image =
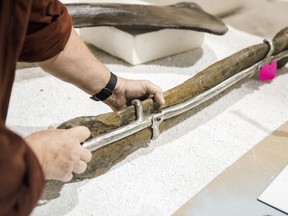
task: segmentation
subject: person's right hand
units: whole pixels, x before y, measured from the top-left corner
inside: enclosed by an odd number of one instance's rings
[[[103,102],[110,106],[113,110],[119,110],[127,106],[127,105],[131,105],[132,100],[136,99],[140,99],[142,100],[146,99],[150,97],[153,97],[155,101],[156,102],[160,105],[164,105],[165,101],[163,94],[162,89],[151,82],[147,80],[131,80],[119,77],[115,88],[112,95],[105,100]]]
[[[70,181],[73,177],[73,172],[79,174],[84,172],[87,167],[87,163],[91,160],[92,156],[91,152],[80,145],[80,143],[84,141],[89,137],[90,133],[89,129],[83,126],[67,129],[50,129],[34,133],[26,137],[25,140],[34,152],[38,159],[42,167],[43,172],[46,180],[51,179],[62,181],[65,182]]]

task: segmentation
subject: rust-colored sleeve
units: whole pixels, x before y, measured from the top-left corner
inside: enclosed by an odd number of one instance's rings
[[[72,21],[71,17],[68,13],[67,7],[57,0],[39,0],[33,2],[31,13],[28,26],[28,29],[22,51],[19,57],[19,61],[33,62],[37,62],[46,60],[60,53],[64,48],[69,38],[71,32],[72,26]]]
[[[21,50],[24,39],[32,4],[41,0],[10,1],[12,0],[1,0],[0,3],[0,216],[28,216],[32,211],[41,195],[44,185],[44,177],[39,163],[36,157],[32,151],[22,138],[9,130],[5,126],[5,122],[15,71],[17,59]]]
[[[0,216],[8,216],[29,215],[36,204],[43,189],[44,185],[44,179],[42,171],[38,162],[33,152],[23,140],[22,138],[9,130],[0,122],[0,196]]]

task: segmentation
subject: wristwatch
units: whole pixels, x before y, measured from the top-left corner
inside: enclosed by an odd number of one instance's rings
[[[91,96],[90,98],[96,101],[103,101],[113,94],[113,91],[116,85],[117,81],[117,76],[111,72],[110,73],[110,78],[107,84],[100,92],[96,94]]]

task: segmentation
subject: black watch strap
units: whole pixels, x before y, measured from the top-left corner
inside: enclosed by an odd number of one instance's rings
[[[110,78],[107,84],[100,92],[96,94],[91,96],[90,98],[96,101],[102,101],[106,99],[113,94],[113,91],[116,85],[117,81],[117,76],[111,72],[110,73]]]

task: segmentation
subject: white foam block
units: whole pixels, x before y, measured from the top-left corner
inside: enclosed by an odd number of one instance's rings
[[[272,182],[259,197],[258,200],[259,200],[271,206],[284,212],[288,214],[288,164],[281,172]]]
[[[185,30],[165,29],[156,31],[144,32],[133,32],[123,31],[113,27],[93,27],[91,28],[81,28],[79,32],[81,37],[87,42],[92,44],[97,47],[133,65],[135,65],[147,62],[164,57],[187,51],[201,46],[204,39],[204,33],[200,32]]]
[[[106,52],[123,60],[133,65],[136,65],[183,52],[202,46],[203,38],[203,33],[185,30],[164,30],[149,32],[141,32],[135,33],[124,31],[111,27],[95,27],[93,28],[84,28],[79,31],[81,37],[87,42],[92,44]],[[225,0],[216,3],[210,0],[186,0],[186,2],[194,2],[198,4],[206,11],[216,16],[228,13],[243,5],[244,0]],[[77,2],[86,3],[116,3],[127,4],[158,5],[168,5],[183,2],[180,0],[168,0],[166,1],[154,0],[77,0],[62,0],[66,3],[73,3]]]

